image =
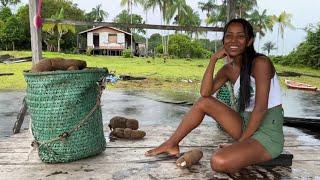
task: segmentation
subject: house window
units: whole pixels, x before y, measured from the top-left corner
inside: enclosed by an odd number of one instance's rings
[[[109,34],[108,38],[108,42],[111,43],[117,43],[117,34]]]

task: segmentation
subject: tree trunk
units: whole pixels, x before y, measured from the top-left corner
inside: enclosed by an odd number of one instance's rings
[[[235,13],[236,7],[236,0],[228,0],[228,4],[227,2],[228,8],[227,6],[228,14],[227,21],[231,21],[230,20],[235,18],[236,16],[236,11]]]
[[[167,40],[168,36],[168,32],[166,30],[165,33],[166,35],[164,37],[164,55],[166,56],[168,55],[168,51],[167,46],[168,48],[167,43],[168,43]],[[165,14],[166,16],[166,11],[167,5],[166,7],[166,2],[164,2],[162,10],[163,12],[163,18],[162,16],[164,23],[164,25],[167,25],[166,19]]]
[[[279,52],[278,54],[279,51],[278,52],[279,47],[279,38],[280,28],[280,24],[278,28],[277,39],[277,55],[279,55]]]
[[[60,52],[61,51],[60,46],[61,36],[59,34],[58,39],[57,45],[58,43],[57,47],[57,51]]]
[[[282,43],[282,55],[284,55],[284,49],[285,45],[284,47],[285,40],[284,42],[284,37],[283,35],[282,41],[283,45]]]
[[[145,52],[145,57],[148,57],[148,39],[147,35],[148,33],[148,29],[146,29],[146,35],[145,40],[146,38]],[[148,11],[147,10],[145,11],[146,15],[146,20],[145,20],[147,24],[148,18]]]
[[[127,11],[129,14],[130,10],[130,1],[132,0],[128,0],[127,3]]]
[[[47,51],[50,51],[50,45],[45,39],[44,41],[45,45],[46,43]]]
[[[15,50],[15,45],[13,41],[12,43],[12,48],[14,52]]]
[[[258,33],[258,53],[260,50],[260,43],[261,37],[260,33]]]

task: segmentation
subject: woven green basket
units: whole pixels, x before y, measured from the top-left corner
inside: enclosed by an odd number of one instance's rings
[[[218,91],[216,95],[217,99],[218,99],[230,107],[232,107],[232,104],[230,92],[228,89],[227,85],[225,83]]]
[[[36,73],[24,73],[27,84],[27,90],[26,101],[32,121],[31,126],[32,132],[35,140],[34,144],[38,146],[38,152],[39,156],[43,162],[53,163],[68,162],[99,154],[105,150],[106,146],[106,142],[103,131],[102,117],[100,105],[100,89],[97,82],[103,77],[107,75],[107,71],[103,69],[91,69],[76,71],[59,71]]]

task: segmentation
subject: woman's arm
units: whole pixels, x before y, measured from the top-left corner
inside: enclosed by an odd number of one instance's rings
[[[265,57],[260,56],[255,59],[253,63],[253,68],[252,73],[255,78],[256,87],[255,104],[253,111],[252,111],[250,119],[246,129],[243,133],[239,141],[242,141],[248,138],[250,138],[259,127],[268,109],[268,102],[270,86],[270,79],[272,78],[273,74],[272,65],[270,61],[270,60]]]
[[[200,93],[202,97],[209,97],[227,81],[226,72],[225,74],[226,68],[226,66],[222,67],[218,72],[214,78],[213,77],[215,65],[218,60],[226,56],[227,55],[224,49],[222,49],[220,50],[214,54],[212,56],[205,72],[202,81],[200,91]]]

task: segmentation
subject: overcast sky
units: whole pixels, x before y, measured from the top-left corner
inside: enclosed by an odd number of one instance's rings
[[[293,14],[292,20],[292,24],[298,28],[294,30],[286,29],[285,32],[284,43],[285,47],[282,51],[282,40],[280,37],[279,44],[278,53],[284,52],[285,53],[291,52],[293,48],[296,48],[299,43],[303,41],[306,36],[306,32],[305,32],[300,28],[303,28],[310,24],[316,25],[320,20],[320,0],[258,0],[258,7],[260,12],[267,8],[267,15],[279,15],[283,11]],[[102,4],[103,9],[109,13],[109,15],[106,21],[110,21],[121,11],[127,7],[120,7],[120,0],[73,0],[74,3],[78,4],[78,7],[88,12],[98,4]],[[275,26],[273,32],[268,32],[266,36],[261,39],[260,44],[260,48],[267,41],[277,42],[277,26]],[[160,24],[160,14],[158,9],[155,9],[155,11],[149,11],[148,16],[148,24]],[[198,7],[198,2],[206,2],[206,0],[186,0],[188,5],[190,5],[194,10],[199,12],[201,19],[205,19],[205,13],[201,11]],[[141,8],[136,6],[137,7],[133,7],[133,13],[139,14],[145,19],[145,14]],[[207,37],[210,39],[216,38],[215,33],[209,33]],[[157,30],[148,30],[148,34],[149,36],[153,33],[157,32]],[[259,49],[257,44],[258,40],[256,40],[256,49]],[[27,2],[27,0],[23,0],[22,2]],[[272,54],[276,54],[275,50]]]

